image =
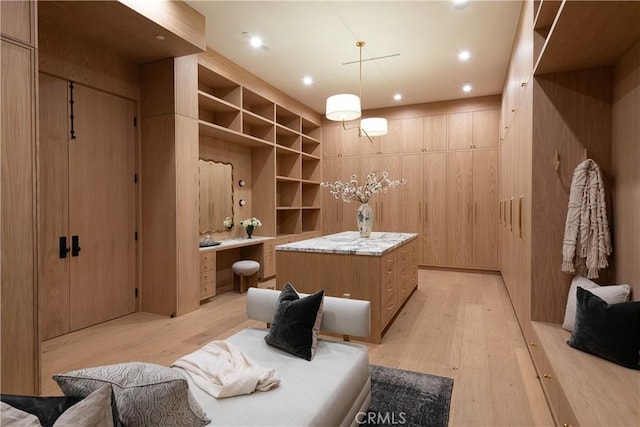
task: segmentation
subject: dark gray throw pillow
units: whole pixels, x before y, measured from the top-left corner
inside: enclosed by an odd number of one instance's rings
[[[574,329],[568,342],[569,345],[580,350],[593,354],[628,368],[640,369],[640,301],[619,303],[610,305],[600,298],[587,290],[577,287],[577,305]]]
[[[290,283],[286,283],[279,296],[270,329],[265,338],[266,343],[296,356],[310,361],[314,356],[317,343],[317,339],[323,311],[323,303],[324,289],[311,295],[301,298]]]

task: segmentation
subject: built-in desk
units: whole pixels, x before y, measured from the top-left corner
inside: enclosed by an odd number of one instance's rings
[[[258,277],[262,278],[269,275],[270,263],[265,246],[274,245],[274,237],[253,236],[252,238],[241,238],[222,240],[219,245],[200,248],[200,301],[232,289],[233,285],[233,273],[230,267],[234,262],[243,259],[250,259],[260,262],[261,268]]]
[[[371,334],[366,340],[380,343],[384,332],[391,323],[396,314],[417,286],[417,233],[395,233],[373,232],[370,238],[361,238],[358,232],[344,232],[276,246],[276,286],[279,290],[286,282],[290,282],[299,292],[312,293],[324,288],[325,295],[341,297],[346,294],[355,299],[367,300],[371,302]]]

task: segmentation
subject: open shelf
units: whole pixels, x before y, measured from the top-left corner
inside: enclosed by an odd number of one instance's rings
[[[263,118],[271,122],[274,122],[275,107],[275,103],[246,88],[242,88],[243,98],[243,109]]]
[[[276,151],[276,176],[295,178],[296,179],[300,179],[301,175],[301,164],[300,155],[293,153],[291,154],[280,151]]]
[[[302,182],[302,208],[319,208],[321,204],[320,189],[320,185],[316,183],[310,183]]]
[[[318,142],[320,141],[321,137],[321,129],[320,125],[314,123],[302,117],[302,134]]]
[[[277,104],[276,109],[276,122],[281,125],[295,132],[300,133],[301,129],[301,120],[300,116]]]
[[[243,111],[242,115],[243,121],[243,133],[271,143],[274,142],[274,125],[266,119],[249,111]]]
[[[306,180],[315,181],[321,181],[321,172],[320,159],[313,157],[309,157],[305,155],[302,155],[302,179]]]
[[[603,1],[597,2],[565,1],[561,5],[540,50],[534,72],[537,75],[610,66],[640,37],[640,1]],[[547,1],[545,0],[540,7],[540,16]],[[586,21],[590,25],[583,25]]]
[[[303,134],[302,139],[302,147],[301,151],[304,153],[320,158],[321,154],[321,146],[319,141],[314,138],[309,137]]]
[[[311,209],[302,209],[302,232],[319,231],[321,228],[321,224],[320,219],[321,217],[319,208],[315,208]]]
[[[290,234],[298,234],[302,231],[301,210],[299,209],[277,209],[276,216],[276,230],[277,236],[285,235]]]
[[[300,151],[301,147],[301,138],[300,134],[290,129],[279,124],[276,124],[276,142],[278,145],[290,148],[293,150]]]
[[[199,120],[199,133],[202,135],[208,136],[216,139],[230,142],[250,147],[260,147],[273,146],[265,140],[248,135],[217,125],[208,122],[203,120]]]
[[[299,208],[301,205],[301,185],[299,181],[287,181],[278,179],[276,184],[277,186],[277,199],[276,206],[279,208]]]
[[[199,64],[198,69],[198,87],[199,91],[206,93],[215,98],[222,100],[239,108],[241,104],[241,86],[234,82]]]

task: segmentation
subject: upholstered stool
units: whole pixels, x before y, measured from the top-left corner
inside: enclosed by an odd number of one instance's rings
[[[248,287],[257,287],[258,276],[258,272],[260,268],[260,263],[252,260],[243,260],[235,262],[232,267],[234,274],[234,290],[243,293],[247,291]]]

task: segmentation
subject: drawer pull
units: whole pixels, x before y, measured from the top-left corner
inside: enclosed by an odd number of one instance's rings
[[[543,374],[543,377],[547,379],[551,379],[552,378],[550,374]]]
[[[533,342],[532,342],[529,344],[533,347],[537,347],[537,343]]]

